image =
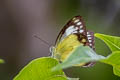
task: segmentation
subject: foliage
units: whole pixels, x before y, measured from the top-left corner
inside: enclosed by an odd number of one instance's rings
[[[95,36],[100,39],[104,41],[111,50],[112,52],[115,51],[120,51],[120,37],[112,36],[102,34],[96,33]]]
[[[103,63],[108,64],[113,66],[113,71],[115,75],[120,76],[120,37],[112,36],[96,33],[95,36],[100,39],[104,41],[110,49],[111,49],[112,53],[106,57],[105,57],[101,55],[99,55],[95,52],[89,47],[87,46],[79,45],[79,47],[78,47],[73,51],[71,53],[60,65],[59,62],[55,59],[49,57],[39,58],[32,61],[20,71],[20,73],[13,79],[16,80],[80,80],[77,78],[67,78],[62,70],[62,69],[74,66],[82,66],[87,63],[90,62],[95,61],[95,62],[99,61]]]
[[[0,64],[5,62],[4,61],[3,59],[0,59]]]
[[[112,52],[113,53],[109,55],[105,60],[101,60],[101,62],[103,62],[109,64],[113,66],[113,71],[115,75],[120,76],[120,37],[106,35],[97,33],[96,32],[95,36],[100,39],[104,41],[111,50]]]
[[[57,63],[58,65],[58,61],[54,60],[56,59],[50,58],[45,57],[43,58],[39,58],[32,61],[20,71],[20,73],[13,79],[16,80],[67,80],[65,77],[64,72],[62,70],[56,71],[51,71],[51,68],[55,66]]]

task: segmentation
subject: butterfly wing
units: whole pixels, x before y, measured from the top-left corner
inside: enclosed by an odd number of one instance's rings
[[[94,36],[94,32],[88,30],[87,32],[87,36],[89,44],[89,48],[90,46],[94,51],[95,49],[95,47],[94,43],[95,45]]]
[[[89,45],[88,43],[89,47],[91,47],[95,52],[95,47],[94,43],[95,45],[94,40],[94,32],[87,30],[87,35],[88,41]],[[86,63],[83,67],[89,67],[93,66],[96,62],[90,62]]]
[[[59,61],[63,61],[75,47],[76,46],[80,45],[81,43],[86,46],[90,46],[93,50],[94,48],[94,33],[90,31],[87,31],[84,23],[81,16],[76,16],[69,21],[68,22],[62,29],[59,34],[56,40],[55,44],[55,48],[56,48],[54,53],[53,55],[57,56],[58,59],[59,57]],[[90,65],[90,67],[92,63],[93,65],[93,62],[92,62],[85,64],[85,63],[81,65],[88,66]]]
[[[71,34],[77,34],[78,35],[78,39],[81,40],[80,37],[80,36],[84,36],[86,38],[87,36],[86,35],[87,33],[86,28],[81,16],[75,16],[75,17],[68,21],[68,23],[63,27],[58,36],[56,40],[55,45],[56,45],[66,37]],[[88,40],[86,40],[86,41],[87,41]]]

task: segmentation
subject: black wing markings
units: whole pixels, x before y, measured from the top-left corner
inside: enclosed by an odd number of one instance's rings
[[[59,43],[59,42],[67,36],[71,34],[77,34],[79,41],[81,39],[80,36],[83,35],[85,39],[88,37],[86,36],[87,34],[86,28],[84,22],[85,21],[83,21],[81,16],[75,16],[75,17],[68,21],[67,23],[62,29],[57,37],[55,44]],[[88,40],[86,40],[86,41],[87,41]]]
[[[94,36],[94,32],[88,30],[87,32],[87,36],[89,44],[89,48],[90,46],[94,51],[95,49],[95,45]]]

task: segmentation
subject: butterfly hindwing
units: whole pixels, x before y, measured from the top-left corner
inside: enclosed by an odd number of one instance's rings
[[[87,36],[89,44],[89,48],[90,47],[94,50],[95,50],[94,43],[94,32],[88,30],[87,32]]]

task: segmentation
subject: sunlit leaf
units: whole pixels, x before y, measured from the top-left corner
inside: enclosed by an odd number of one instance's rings
[[[39,58],[32,61],[20,71],[20,73],[13,79],[16,80],[67,80],[67,78],[65,76],[63,71],[62,70],[56,71],[52,72],[54,71],[51,71],[51,68],[57,65],[58,63],[59,62],[54,59],[46,57],[43,58]]]
[[[120,76],[120,51],[116,51],[114,52],[109,56],[106,58],[102,60],[101,61],[101,62],[112,65],[113,66],[113,70],[114,74]]]
[[[88,62],[95,61],[101,60],[99,59],[104,59],[104,57],[100,55],[97,55],[92,49],[87,46],[83,46],[81,45],[75,49],[67,59],[60,64],[58,64],[55,68],[54,66],[53,70],[58,70],[62,68],[62,69],[67,68],[73,66],[78,66],[76,65],[82,66],[84,66],[82,65]]]
[[[96,33],[95,36],[100,39],[104,41],[108,46],[111,50],[112,52],[115,51],[120,51],[120,37],[113,36],[102,34]]]
[[[113,71],[115,75],[120,76],[120,67],[113,67]]]
[[[67,80],[66,77],[62,76],[55,76],[49,79],[42,79],[45,80]]]
[[[114,53],[116,54],[112,54],[105,60],[102,61],[113,66],[113,70],[114,74],[120,76],[120,52],[119,54],[120,48],[120,37],[112,36],[102,34],[96,33],[95,36],[100,39],[104,41],[106,43],[113,53]],[[114,52],[117,51],[119,52]],[[117,65],[116,66],[116,64],[117,64]]]

